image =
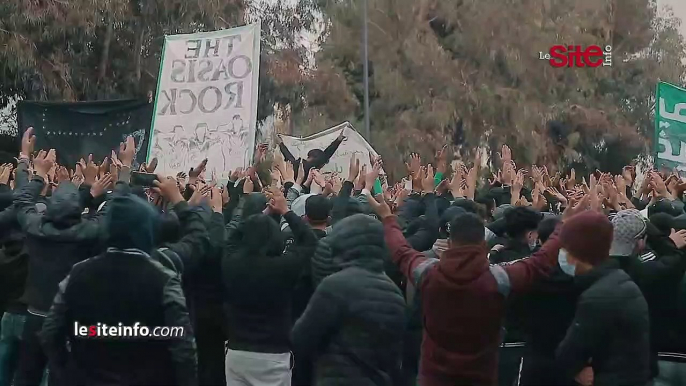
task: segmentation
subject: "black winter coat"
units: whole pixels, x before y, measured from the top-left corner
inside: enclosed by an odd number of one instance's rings
[[[686,271],[686,257],[674,244],[668,237],[648,236],[648,243],[653,250],[642,257],[636,256],[613,256],[619,263],[621,268],[625,271],[640,288],[649,306],[651,325],[651,340],[652,354],[651,363],[653,375],[657,375],[657,351],[672,352],[684,352],[686,348],[686,335],[683,328],[684,316],[679,310],[678,291],[680,281]]]
[[[22,299],[29,307],[38,312],[47,313],[58,290],[58,285],[68,274],[74,264],[96,255],[101,251],[103,235],[100,223],[107,211],[107,205],[96,215],[88,219],[82,219],[78,189],[69,182],[61,183],[51,197],[45,214],[37,213],[35,204],[44,185],[43,177],[35,176],[21,191],[17,196],[14,203],[17,211],[17,219],[26,235],[26,245],[29,256],[29,266],[25,292]]]
[[[564,339],[556,350],[556,358],[560,372],[571,379],[590,363],[594,372],[595,385],[644,386],[650,379],[650,347],[648,306],[639,288],[624,271],[620,269],[617,261],[610,259],[586,273],[575,278],[584,291],[578,301],[575,317]]]
[[[268,353],[286,353],[290,351],[289,330],[292,323],[292,300],[293,292],[302,271],[314,252],[316,237],[308,225],[292,212],[288,212],[284,216],[294,233],[295,241],[285,253],[274,255],[266,254],[260,255],[250,254],[245,247],[240,247],[234,252],[225,254],[222,260],[222,277],[225,290],[225,298],[228,341],[228,347],[233,350]],[[257,229],[246,229],[245,232],[261,232]],[[274,227],[278,233],[278,223],[273,223]]]
[[[342,220],[334,230],[335,242],[332,248],[343,269],[325,278],[317,288],[307,308],[292,330],[292,339],[295,356],[304,355],[315,358],[315,385],[345,385],[368,386],[394,385],[400,365],[405,318],[405,305],[400,289],[384,274],[383,261],[385,250],[381,222],[361,214]]]

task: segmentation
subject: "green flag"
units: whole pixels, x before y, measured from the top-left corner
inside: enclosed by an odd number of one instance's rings
[[[667,83],[659,82],[657,86],[656,99],[655,146],[655,165],[657,169],[667,168],[670,169],[676,168],[681,171],[686,171],[686,89]]]

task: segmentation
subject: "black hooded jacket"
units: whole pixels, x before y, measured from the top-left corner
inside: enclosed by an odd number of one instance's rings
[[[278,223],[265,214],[255,214],[245,219],[241,225],[239,247],[231,252],[226,251],[222,263],[222,274],[225,291],[228,345],[233,350],[268,353],[285,353],[290,351],[289,334],[292,318],[292,293],[304,266],[308,264],[316,245],[316,238],[312,230],[294,212],[289,212],[284,215],[296,239],[283,254],[283,242]]]
[[[311,161],[303,160],[304,175],[307,176],[311,168],[319,169],[326,165],[334,154],[342,142],[341,140],[337,138],[327,148],[322,151]],[[291,162],[294,166],[294,172],[297,176],[300,165],[299,161],[302,159],[296,159],[289,150],[285,144],[281,143],[280,142],[279,147],[283,155],[285,160]]]
[[[101,221],[107,210],[107,205],[98,214],[87,219],[82,219],[78,188],[70,182],[62,182],[53,193],[48,203],[46,212],[42,214],[37,213],[35,204],[44,186],[44,179],[36,175],[19,193],[14,202],[17,212],[17,219],[22,229],[26,234],[26,245],[29,258],[29,266],[25,292],[22,299],[34,312],[41,314],[47,313],[58,290],[58,285],[67,275],[74,264],[98,254],[102,246],[102,236]]]
[[[594,383],[600,385],[646,385],[650,378],[649,358],[650,354],[649,322],[648,306],[639,288],[621,268],[616,260],[609,259],[586,273],[575,277],[579,286],[584,289],[578,300],[575,316],[564,339],[556,350],[556,358],[559,371],[571,379],[590,363],[594,372]]]
[[[129,193],[128,185],[121,182],[116,184],[113,196],[106,206],[111,210],[104,222],[108,228],[107,251],[97,256],[75,264],[68,276],[59,284],[59,290],[43,325],[41,336],[52,365],[51,370],[62,371],[73,384],[84,385],[108,384],[183,385],[197,385],[197,360],[194,337],[181,284],[181,273],[164,266],[153,256],[148,254],[154,249],[154,231],[157,213],[148,202]],[[75,336],[73,330],[75,321],[84,326],[100,323],[115,327],[118,323],[127,326],[143,325],[150,328],[152,333],[156,327],[183,328],[183,334],[163,339],[140,337],[133,339],[94,339]],[[188,248],[176,248],[181,255],[189,253]],[[184,201],[176,205],[181,210],[188,206]],[[198,237],[191,233],[188,237],[197,241]],[[65,348],[68,340],[70,349]]]
[[[339,222],[333,231],[332,251],[342,270],[325,278],[317,288],[304,314],[296,323],[292,331],[292,338],[295,354],[316,358],[315,370],[316,384],[320,386],[325,385],[388,386],[398,384],[396,377],[400,365],[405,318],[405,302],[399,289],[384,273],[384,257],[387,253],[383,236],[383,227],[379,221],[362,214],[357,214]]]

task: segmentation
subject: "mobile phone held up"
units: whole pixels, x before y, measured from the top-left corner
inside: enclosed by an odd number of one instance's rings
[[[131,173],[131,177],[130,181],[132,186],[151,187],[155,187],[154,183],[157,179],[157,175],[152,173],[135,172],[135,171]]]

